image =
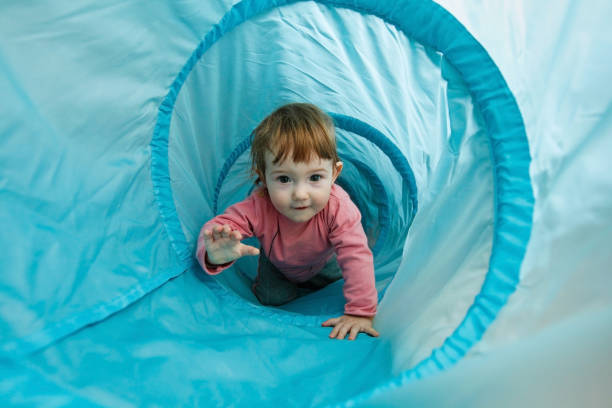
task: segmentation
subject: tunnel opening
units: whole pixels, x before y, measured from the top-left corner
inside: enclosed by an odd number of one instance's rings
[[[402,314],[404,308],[397,306],[405,297],[425,311],[420,316],[405,314],[390,337],[402,347],[415,340],[419,348],[400,364],[416,368],[412,373],[433,372],[455,363],[478,341],[516,287],[519,268],[530,233],[533,198],[528,172],[529,153],[520,112],[501,74],[484,49],[452,16],[434,3],[414,4],[414,13],[397,13],[387,5],[375,6],[367,0],[348,5],[341,1],[322,1],[315,4],[297,3],[278,8],[276,2],[240,2],[204,38],[175,80],[161,107],[152,143],[154,150],[152,165],[156,196],[171,241],[187,268],[193,264],[192,250],[196,231],[211,216],[215,185],[213,180],[232,149],[247,132],[274,107],[290,101],[312,101],[325,110],[363,118],[382,131],[411,164],[419,190],[419,207],[432,209],[423,216],[418,231],[426,235],[420,241],[411,230],[391,286],[390,309]],[[415,271],[407,260],[416,247],[422,250],[427,241],[445,235],[436,222],[439,216],[462,240],[461,226],[476,226],[480,246],[476,263],[466,254],[440,252],[449,263],[433,272]],[[331,36],[315,24],[317,13],[336,13],[335,21],[343,21],[343,12],[358,16]],[[440,329],[414,324],[434,309],[456,303],[455,312],[442,316]],[[281,44],[288,27],[300,44],[276,49],[261,36],[279,35]],[[359,50],[352,45],[352,29],[376,32],[375,42],[359,40]],[[462,289],[440,296],[443,288],[453,287],[461,279],[471,282]],[[333,58],[326,64],[306,58],[309,54]],[[300,22],[287,19],[287,10],[298,11]],[[398,56],[388,49],[398,52],[400,57],[418,64],[397,65]],[[459,214],[466,205],[477,224]],[[229,64],[229,72],[217,69],[219,60]],[[369,64],[364,55],[377,56],[377,65]],[[221,278],[212,282],[230,292]],[[256,44],[265,44],[264,52],[249,48]],[[317,322],[304,316],[291,321]],[[277,14],[268,22],[264,11]],[[426,287],[415,283],[424,281],[434,282]],[[230,47],[212,46],[225,41]],[[338,66],[347,67],[338,77]],[[406,343],[406,329],[413,336]],[[482,203],[488,210],[481,216]],[[354,24],[364,18],[368,24]],[[458,197],[470,197],[465,204]]]

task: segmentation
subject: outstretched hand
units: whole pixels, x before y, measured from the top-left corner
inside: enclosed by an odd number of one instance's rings
[[[334,327],[329,336],[330,338],[345,339],[348,332],[349,336],[348,340],[354,340],[360,331],[377,338],[380,334],[374,329],[372,323],[374,317],[367,317],[351,315],[346,315],[346,314],[339,317],[329,319],[321,324],[322,326],[327,327],[333,326]]]
[[[246,245],[240,242],[243,237],[239,231],[230,229],[232,228],[226,224],[222,226],[217,225],[213,226],[211,230],[204,230],[203,235],[207,256],[207,261],[214,265],[220,265],[230,262],[247,255],[258,255],[260,250],[252,246]]]

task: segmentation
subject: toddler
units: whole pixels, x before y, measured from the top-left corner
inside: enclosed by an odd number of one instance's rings
[[[354,340],[360,331],[373,336],[379,335],[372,325],[377,306],[373,261],[361,223],[360,212],[344,190],[334,183],[344,166],[337,155],[333,122],[330,117],[314,105],[302,103],[294,103],[280,107],[261,122],[254,132],[251,150],[252,170],[259,186],[247,199],[231,206],[222,214],[210,220],[203,226],[199,235],[196,255],[200,264],[208,274],[215,275],[232,265],[238,258],[248,255],[259,255],[257,276],[251,290],[263,305],[281,305],[313,290],[319,289],[336,280],[344,278],[343,292],[346,301],[343,315],[326,321],[321,325],[333,328],[328,337]],[[252,235],[259,239],[261,251],[240,241]]]

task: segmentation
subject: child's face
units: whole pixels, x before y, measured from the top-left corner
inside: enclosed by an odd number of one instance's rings
[[[281,163],[273,163],[275,155],[270,152],[265,152],[266,171],[263,179],[271,200],[276,209],[282,214],[294,222],[304,222],[310,219],[325,207],[328,201],[332,185],[342,169],[342,162],[333,163],[329,160],[317,158],[305,163],[297,163],[292,160],[292,154],[288,154],[286,160]]]

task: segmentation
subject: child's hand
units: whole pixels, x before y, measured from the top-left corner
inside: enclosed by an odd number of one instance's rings
[[[349,340],[354,340],[357,336],[359,332],[364,332],[374,337],[378,337],[379,333],[374,329],[372,323],[373,317],[368,317],[349,315],[343,315],[336,318],[332,318],[322,323],[323,327],[335,326],[329,336],[331,338],[344,339],[347,333],[349,333]]]
[[[221,226],[217,225],[213,226],[212,230],[204,230],[204,243],[206,247],[207,261],[214,265],[221,265],[235,260],[246,255],[259,255],[259,250],[255,247],[243,244],[239,241],[243,238],[241,232],[234,230],[234,232],[228,224]]]

